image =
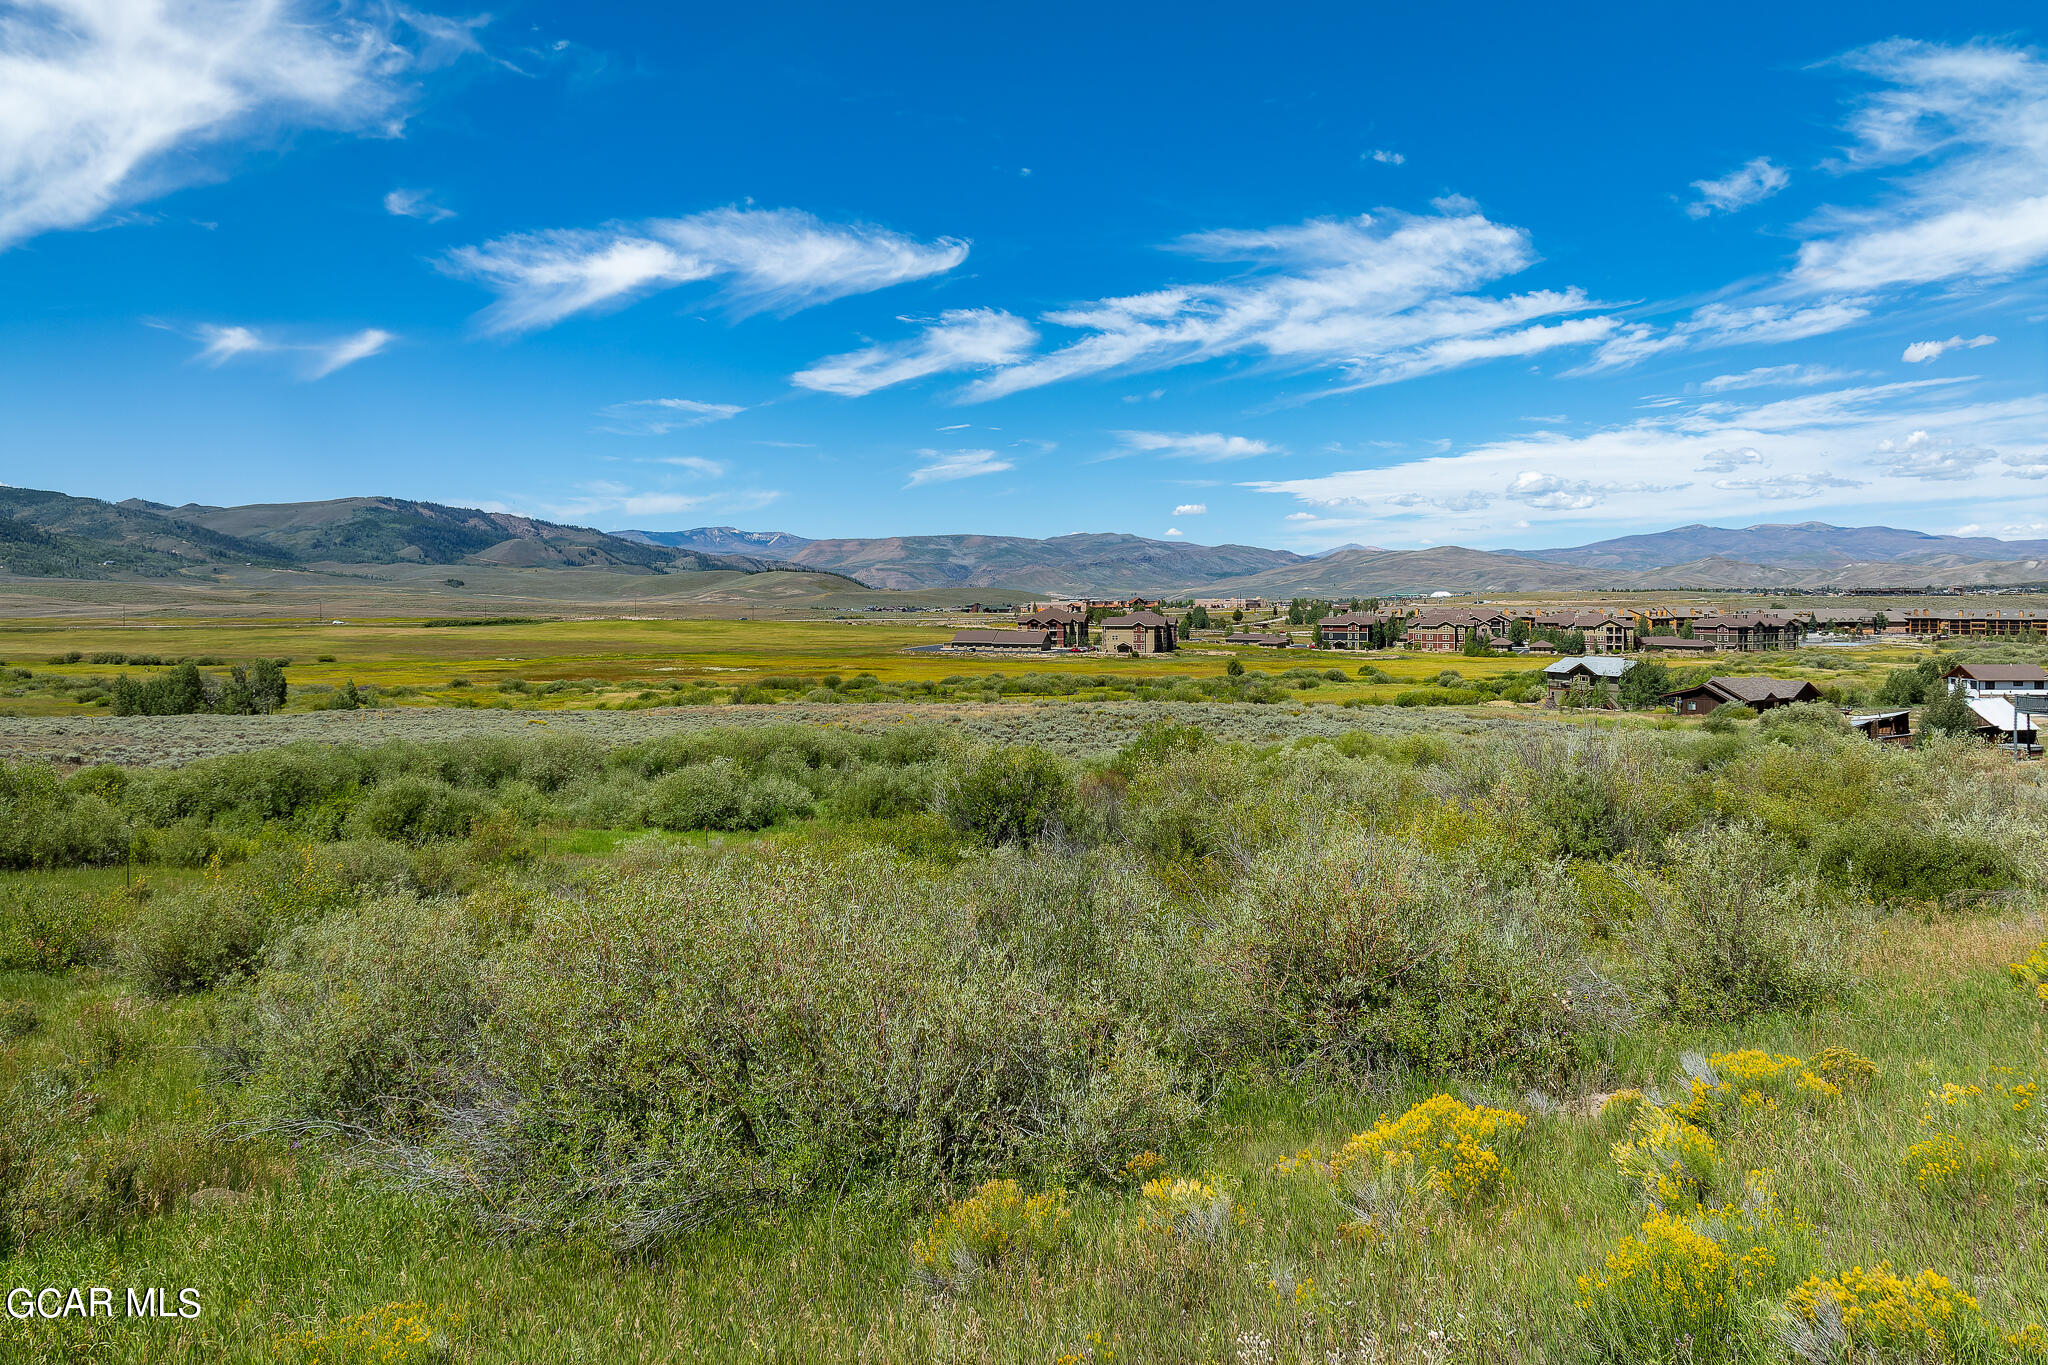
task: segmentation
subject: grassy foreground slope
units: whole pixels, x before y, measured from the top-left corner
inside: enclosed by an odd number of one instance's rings
[[[1757,723],[1688,731],[1354,731],[1259,748],[1162,723],[1091,763],[924,728],[702,730],[609,749],[572,737],[268,751],[159,770],[3,770],[0,817],[0,1210],[8,1284],[196,1287],[199,1319],[0,1322],[12,1356],[32,1360],[805,1360],[1138,1361],[2017,1360],[2038,1358],[2048,1314],[2048,1155],[2040,1116],[2048,801],[2040,770],[1962,744],[1883,752],[1806,707]]]

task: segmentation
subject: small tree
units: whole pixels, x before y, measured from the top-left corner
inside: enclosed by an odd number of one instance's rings
[[[249,669],[249,685],[258,709],[267,712],[283,708],[288,698],[288,685],[281,661],[273,659],[256,659]]]
[[[1483,657],[1491,654],[1491,636],[1487,632],[1475,628],[1468,633],[1460,649],[1461,654],[1468,657]]]
[[[1960,690],[1945,690],[1926,706],[1920,717],[1922,735],[1933,734],[1957,736],[1972,734],[1979,719]]]
[[[1654,705],[1668,692],[1672,690],[1670,669],[1662,663],[1653,661],[1639,661],[1632,666],[1623,674],[1618,691],[1622,706],[1632,709],[1643,709]]]

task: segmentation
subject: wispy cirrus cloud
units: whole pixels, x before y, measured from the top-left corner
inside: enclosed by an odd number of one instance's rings
[[[0,249],[46,231],[86,226],[119,206],[145,200],[209,175],[218,165],[204,154],[234,141],[297,128],[325,128],[387,136],[397,133],[413,75],[450,58],[436,17],[381,4],[316,5],[288,0],[217,0],[198,5],[147,0],[25,0],[0,12]]]
[[[185,334],[202,343],[202,348],[192,359],[215,368],[243,356],[272,354],[296,359],[299,377],[308,380],[318,380],[358,361],[377,355],[398,339],[397,334],[375,327],[324,339],[277,335],[242,325],[201,324]]]
[[[919,337],[820,362],[797,378],[807,386],[862,392],[942,372],[987,371],[958,394],[967,401],[982,401],[1085,376],[1164,369],[1228,357],[1249,357],[1279,368],[1333,370],[1342,389],[1392,382],[1501,356],[1524,356],[1605,339],[1614,324],[1593,314],[1601,308],[1577,288],[1499,295],[1483,291],[1538,259],[1527,232],[1489,220],[1466,200],[1443,199],[1434,214],[1385,213],[1251,230],[1218,230],[1187,235],[1170,248],[1183,256],[1244,268],[1219,283],[1171,285],[1145,293],[1105,298],[1048,311],[1037,322],[1078,336],[1037,352],[1034,337],[1009,314],[977,309],[958,324],[975,338],[993,336],[1003,344],[963,352],[947,344],[945,320]]]
[[[1811,387],[1823,384],[1844,382],[1857,377],[1857,372],[1819,365],[1804,365],[1795,363],[1760,367],[1737,373],[1719,375],[1700,382],[1697,389],[1702,393],[1713,394],[1766,387]]]
[[[1964,338],[1958,335],[1943,341],[1933,340],[1909,344],[1903,352],[1901,358],[1904,363],[1923,363],[1935,360],[1947,351],[1956,350],[1975,349],[1995,344],[1998,337],[1983,334],[1973,338]]]
[[[456,216],[454,211],[434,202],[426,190],[400,188],[388,191],[382,202],[387,213],[396,216],[419,219],[429,222],[441,222]]]
[[[1839,159],[1841,170],[1900,170],[1888,195],[1873,209],[1826,209],[1806,226],[1812,239],[1800,248],[1790,280],[1815,292],[1858,293],[1960,279],[1999,279],[2048,260],[2048,69],[2032,51],[1988,41],[1951,46],[1897,38],[1857,50],[1840,59],[1840,67],[1881,83],[1858,102],[1847,128],[1852,140]]]
[[[675,398],[654,398],[610,404],[597,412],[602,424],[598,430],[611,434],[626,435],[662,435],[678,429],[729,419],[745,411],[744,406]]]
[[[1005,472],[1014,468],[1013,463],[1000,457],[992,450],[978,449],[943,452],[933,449],[922,449],[916,452],[926,462],[911,471],[906,487],[913,487],[928,483],[947,482]]]
[[[949,237],[925,243],[889,229],[858,223],[833,224],[799,210],[726,207],[677,218],[611,223],[595,229],[556,229],[512,234],[448,252],[438,264],[447,274],[474,281],[498,296],[497,301],[477,316],[478,326],[487,333],[509,334],[549,327],[577,313],[622,306],[655,291],[697,281],[716,285],[716,304],[738,317],[764,312],[786,313],[946,272],[966,258],[968,243]]]
[[[572,524],[621,526],[637,519],[693,514],[736,514],[763,509],[784,496],[778,489],[705,490],[684,492],[669,488],[645,488],[610,480],[597,480],[578,485],[571,496],[535,496],[513,504],[500,500],[474,500],[474,505],[490,511],[518,512]]]
[[[933,374],[990,369],[1015,363],[1027,355],[1037,342],[1039,334],[1028,322],[997,309],[950,310],[924,325],[918,336],[907,341],[882,344],[827,358],[792,376],[792,382],[802,388],[856,397]]]
[[[1783,190],[1790,182],[1790,171],[1773,163],[1768,157],[1756,157],[1720,178],[1694,181],[1691,187],[1699,192],[1699,198],[1685,207],[1689,217],[1704,218],[1716,212],[1732,213],[1762,201]]]
[[[1813,303],[1708,304],[1697,309],[1688,317],[1666,329],[1639,323],[1620,328],[1585,364],[1567,374],[1580,375],[1630,367],[1649,357],[1672,351],[1787,342],[1834,332],[1865,318],[1872,311],[1868,299],[1837,299]]]
[[[1624,368],[1669,351],[1793,340],[1842,329],[1928,285],[1978,285],[2005,280],[2048,262],[2048,68],[2032,51],[1992,42],[1944,45],[1900,38],[1852,51],[1830,65],[1874,84],[1858,97],[1845,124],[1848,143],[1830,167],[1843,175],[1882,170],[1891,176],[1872,203],[1823,207],[1798,227],[1805,240],[1779,277],[1736,298],[1708,304],[1668,327],[1638,322],[1620,329],[1577,374]],[[1701,182],[1741,197],[1772,179],[1761,172],[1747,181]],[[1722,206],[1703,196],[1703,212]]]
[[[1206,462],[1220,462],[1283,453],[1285,449],[1263,440],[1219,433],[1183,433],[1126,430],[1115,432],[1124,450],[1131,453],[1149,453]]]

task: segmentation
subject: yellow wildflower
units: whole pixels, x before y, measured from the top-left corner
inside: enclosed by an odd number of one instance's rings
[[[1791,1292],[1785,1306],[1795,1317],[1810,1323],[1819,1322],[1823,1302],[1831,1305],[1852,1350],[1859,1355],[1871,1352],[1930,1355],[1937,1360],[1955,1360],[1959,1344],[1979,1329],[1977,1299],[1954,1288],[1946,1278],[1929,1268],[1909,1279],[1896,1274],[1887,1261],[1867,1270],[1857,1266],[1830,1280],[1812,1276]]]
[[[1440,1094],[1416,1104],[1398,1118],[1381,1117],[1370,1130],[1354,1135],[1328,1162],[1332,1177],[1338,1180],[1395,1162],[1412,1162],[1425,1173],[1432,1187],[1451,1198],[1463,1200],[1494,1196],[1505,1186],[1506,1166],[1492,1144],[1514,1139],[1528,1122],[1522,1114],[1481,1106],[1470,1106],[1450,1095]]]
[[[388,1303],[320,1329],[308,1328],[279,1338],[273,1343],[275,1356],[298,1365],[325,1365],[361,1361],[392,1365],[446,1354],[448,1332],[461,1324],[464,1315],[457,1310],[414,1301]]]
[[[1682,1206],[1699,1202],[1713,1184],[1718,1164],[1718,1147],[1705,1130],[1664,1109],[1645,1105],[1631,1122],[1628,1141],[1615,1143],[1610,1152],[1619,1170],[1636,1184],[1651,1202],[1660,1206]]]
[[[1015,1180],[995,1180],[984,1183],[971,1196],[951,1203],[909,1248],[913,1271],[935,1285],[952,1283],[954,1276],[973,1276],[1016,1253],[1044,1254],[1061,1238],[1071,1217],[1062,1188],[1026,1197]]]

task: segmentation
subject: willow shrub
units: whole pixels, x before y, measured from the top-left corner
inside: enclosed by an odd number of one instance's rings
[[[1774,1011],[1802,1012],[1836,999],[1848,988],[1848,971],[1842,939],[1843,909],[1760,828],[1701,827],[1660,877],[1642,881],[1643,907],[1630,936],[1635,962],[1659,1011],[1669,1018],[1691,1021],[1732,1021]]]
[[[770,875],[742,855],[628,858],[567,895],[540,896],[498,940],[476,928],[503,919],[487,910],[381,908],[337,917],[299,937],[261,987],[260,1083],[284,1117],[346,1117],[393,1146],[400,1172],[468,1203],[501,1230],[588,1234],[625,1249],[645,1246],[746,1203],[871,1182],[932,1187],[1019,1170],[1108,1173],[1136,1151],[1168,1145],[1197,1112],[1192,1083],[1141,1019],[1103,1011],[1101,998],[987,945],[970,887],[938,881],[883,853],[789,852]]]
[[[1225,1034],[1226,1050],[1284,1066],[1340,1072],[1415,1071],[1557,1078],[1575,1067],[1579,1043],[1625,1022],[1625,998],[1587,962],[1570,890],[1555,867],[1511,879],[1490,873],[1479,858],[1430,855],[1411,842],[1353,830],[1274,850],[1256,864],[1229,902],[1224,923],[1202,941],[1220,963],[1214,979],[1222,1007],[1214,1026]]]

